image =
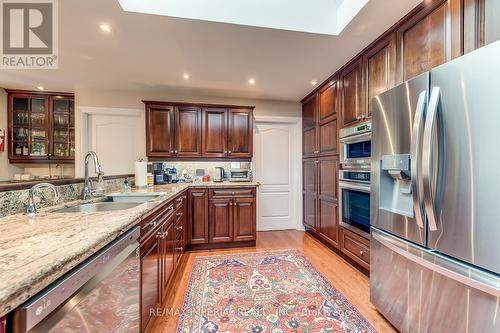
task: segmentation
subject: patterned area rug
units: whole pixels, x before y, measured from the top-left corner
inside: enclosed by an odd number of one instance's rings
[[[184,300],[183,309],[177,329],[178,333],[204,332],[208,333],[223,332],[281,333],[288,332],[345,332],[356,333],[369,332],[377,332],[367,321],[310,263],[299,251],[293,250],[199,257],[196,259]]]

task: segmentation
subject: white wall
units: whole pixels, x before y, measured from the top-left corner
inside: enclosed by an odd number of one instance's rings
[[[85,124],[82,124],[82,110],[89,108],[98,108],[113,109],[120,113],[120,109],[144,110],[144,105],[141,100],[151,100],[160,101],[222,104],[255,106],[254,113],[256,117],[263,116],[301,117],[301,104],[298,102],[291,102],[267,100],[245,99],[211,96],[183,95],[173,92],[156,90],[140,91],[107,90],[95,89],[76,89],[75,94],[76,114],[75,119],[76,137],[76,154],[75,173],[77,177],[83,175],[82,163],[85,152],[80,149],[82,145],[82,131],[86,129]],[[141,139],[141,143],[145,148],[145,137]]]

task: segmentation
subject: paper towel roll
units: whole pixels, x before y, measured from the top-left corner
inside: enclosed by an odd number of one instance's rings
[[[135,162],[135,186],[138,187],[146,187],[147,185],[147,168],[148,162],[143,162],[137,161],[139,162]]]

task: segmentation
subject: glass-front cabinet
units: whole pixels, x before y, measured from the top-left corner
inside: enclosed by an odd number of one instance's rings
[[[54,94],[19,91],[10,91],[8,100],[9,128],[9,159],[11,163],[73,163],[75,152],[74,104],[74,96],[69,94]]]

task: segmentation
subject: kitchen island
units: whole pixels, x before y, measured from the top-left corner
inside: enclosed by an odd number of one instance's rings
[[[133,192],[158,192],[158,197],[129,209],[103,212],[86,213],[82,212],[64,213],[54,212],[59,209],[79,205],[81,200],[40,210],[38,215],[31,217],[21,214],[7,216],[0,219],[1,232],[0,239],[0,318],[10,312],[87,259],[128,230],[137,225],[141,226],[141,245],[158,232],[159,225],[149,222],[162,214],[166,216],[175,211],[177,216],[186,216],[184,222],[192,235],[199,234],[199,230],[193,232],[192,223],[197,221],[198,216],[193,216],[190,212],[199,212],[202,208],[199,201],[194,200],[201,191],[207,195],[204,199],[206,204],[203,223],[210,228],[208,216],[208,195],[214,195],[216,201],[232,202],[233,189],[251,188],[253,197],[258,183],[253,182],[225,183],[198,183],[155,186],[153,189]],[[183,231],[183,244],[188,246],[193,239]],[[252,210],[255,208],[255,197],[242,200],[246,202],[253,200]],[[207,232],[207,243],[215,239],[209,237]],[[180,210],[184,204],[186,214]],[[104,199],[95,199],[90,202],[98,202]],[[169,205],[174,205],[174,210],[169,210]],[[147,223],[151,228],[144,228]],[[220,227],[214,231],[221,231]]]

